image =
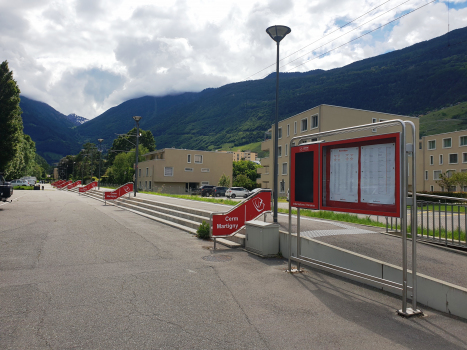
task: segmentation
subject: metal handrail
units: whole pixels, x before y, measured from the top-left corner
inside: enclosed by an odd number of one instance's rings
[[[416,193],[417,197],[418,195],[421,196],[435,198],[443,199],[456,200],[463,201],[467,202],[467,198],[453,197],[444,196],[432,195],[420,193]],[[412,195],[412,192],[408,192],[409,195]]]
[[[250,196],[241,201],[236,205],[226,212],[212,212],[211,215],[215,215],[228,214],[237,208],[245,202],[255,197],[257,193],[266,192],[272,192],[272,190],[270,189],[260,189],[260,190],[256,192],[254,196],[250,197]]]

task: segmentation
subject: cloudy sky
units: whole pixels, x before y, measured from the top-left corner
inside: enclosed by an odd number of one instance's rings
[[[445,34],[448,29],[448,15],[451,30],[467,26],[467,0],[436,1],[424,0],[210,0],[0,0],[0,62],[7,59],[23,95],[47,103],[64,114],[75,113],[87,118],[94,118],[109,108],[129,99],[146,95],[158,96],[188,91],[197,91],[247,79],[260,79],[275,70],[275,44],[264,31],[268,26],[277,24],[288,25],[293,31],[281,42],[281,71],[304,71],[339,67],[358,60],[401,48]],[[341,47],[337,47],[400,16],[424,5],[428,5],[372,33]],[[355,19],[355,21],[342,29],[338,28]]]

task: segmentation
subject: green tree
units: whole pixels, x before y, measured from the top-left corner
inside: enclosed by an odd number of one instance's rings
[[[262,166],[253,162],[245,160],[239,161],[233,161],[233,186],[244,187],[251,190],[260,186],[260,185],[256,183],[256,179],[261,176],[257,173],[257,168],[260,168]]]
[[[19,145],[18,146],[18,151],[14,158],[10,161],[5,169],[5,173],[7,174],[8,178],[18,178],[22,176],[28,175],[32,175],[34,169],[36,165],[35,159],[36,153],[35,143],[32,140],[30,136],[21,132]]]
[[[451,178],[454,183],[455,184],[460,187],[460,191],[463,192],[464,192],[464,187],[467,186],[467,172],[455,172],[451,177]]]
[[[442,172],[439,176],[439,180],[436,180],[436,182],[439,186],[443,187],[443,191],[449,191],[450,187],[454,185],[454,177],[447,172],[443,173]]]
[[[219,186],[225,187],[229,187],[230,185],[230,177],[223,174],[219,180],[218,185]]]
[[[132,128],[126,135],[121,135],[114,139],[112,146],[110,151],[130,151],[131,149],[135,149],[136,141],[136,128]],[[155,151],[156,147],[155,141],[151,131],[139,129],[141,135],[139,138],[139,145],[142,145],[148,151],[145,153]],[[107,159],[110,165],[112,165],[117,154],[116,152],[109,152]]]
[[[20,98],[20,90],[13,78],[13,73],[9,69],[7,60],[0,64],[0,151],[0,172],[9,167],[10,171],[15,168],[8,164],[13,161],[20,151],[21,144],[23,133],[23,125],[21,115],[21,110],[19,106]],[[16,159],[15,163],[21,163],[21,159]],[[12,177],[6,172],[6,177]]]
[[[125,153],[123,152],[119,153],[115,158],[109,174],[111,174],[114,182],[118,184],[122,184],[133,181],[134,170],[135,156],[135,148]],[[143,154],[148,153],[148,150],[144,146],[140,145],[138,149],[139,153],[138,160],[143,161],[144,159]]]

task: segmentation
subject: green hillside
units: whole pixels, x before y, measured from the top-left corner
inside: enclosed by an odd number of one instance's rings
[[[434,111],[430,112],[425,115],[420,116],[420,136],[424,136],[448,132],[467,129],[467,102],[463,102]]]

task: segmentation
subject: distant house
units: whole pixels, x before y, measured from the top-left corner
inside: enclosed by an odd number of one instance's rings
[[[239,151],[235,152],[233,152],[233,161],[247,160],[250,161],[256,161],[257,157],[257,153],[249,151],[243,151],[245,152]]]
[[[178,194],[186,193],[193,189],[203,185],[217,185],[220,178],[224,174],[232,179],[233,166],[232,161],[232,155],[229,153],[181,149],[168,148],[144,154],[145,161],[139,162],[138,168],[138,188],[151,191]]]

